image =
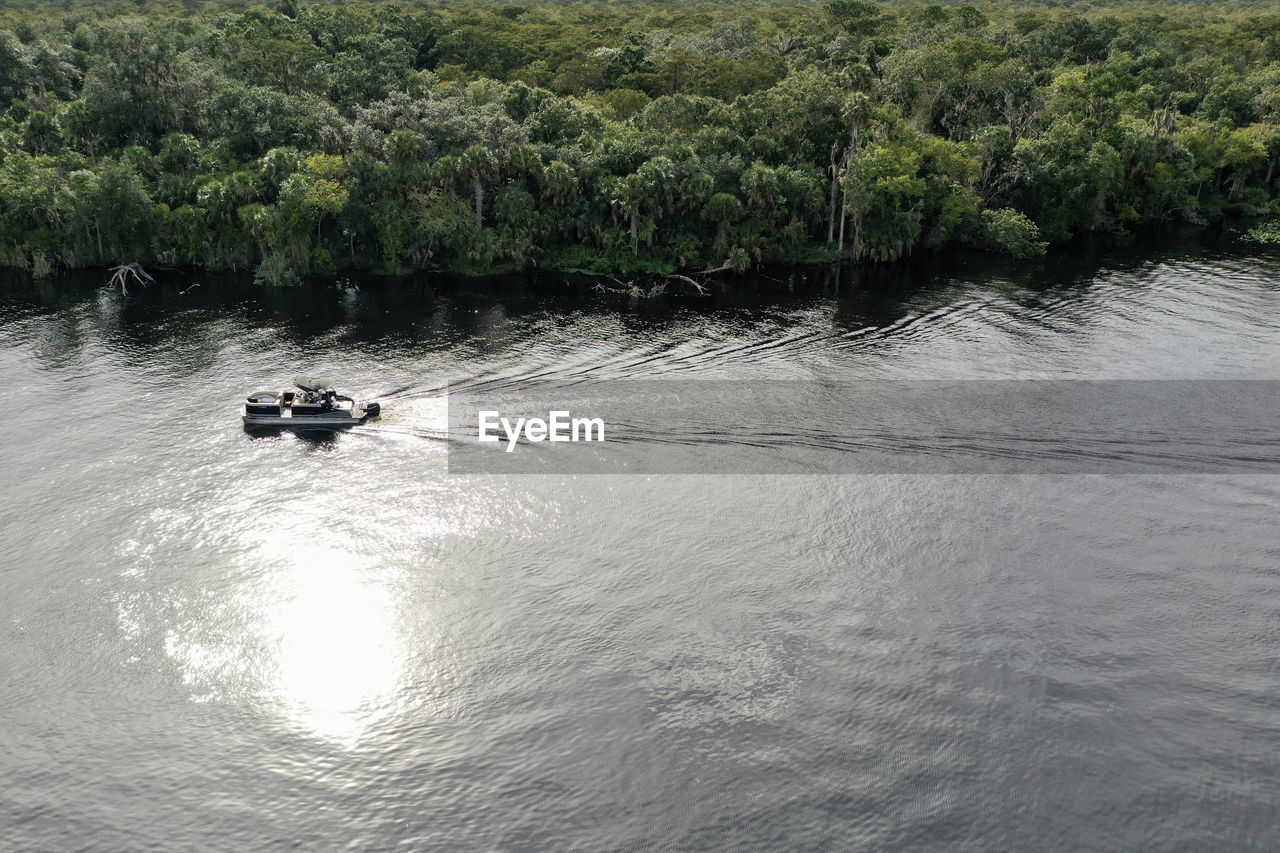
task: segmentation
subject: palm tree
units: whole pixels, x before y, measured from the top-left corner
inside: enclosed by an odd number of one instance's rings
[[[729,225],[741,219],[744,213],[744,207],[737,197],[729,193],[720,192],[714,195],[709,199],[703,211],[703,218],[718,224],[716,241],[719,246],[727,245]]]
[[[478,145],[473,145],[464,151],[458,161],[459,167],[464,174],[471,178],[474,198],[475,216],[474,229],[478,231],[483,227],[484,180],[496,170],[496,159],[488,149]]]
[[[513,147],[506,157],[505,170],[512,178],[538,179],[543,169],[541,158],[538,152],[534,147],[527,144],[523,144]]]
[[[570,165],[560,160],[555,160],[546,167],[542,174],[543,195],[555,205],[562,206],[566,204],[575,197],[578,191],[578,181],[573,169]]]
[[[645,204],[649,207],[655,218],[659,217],[671,207],[676,186],[675,165],[670,159],[664,156],[658,156],[647,161],[638,168],[636,176],[642,186]]]
[[[777,203],[780,196],[780,186],[778,174],[775,170],[760,162],[757,162],[742,172],[740,182],[750,207],[764,209],[773,208]]]
[[[638,255],[639,233],[639,220],[646,197],[645,185],[637,174],[633,173],[613,182],[610,197],[610,204],[618,212],[629,218],[629,232],[634,256]]]
[[[417,161],[426,142],[421,135],[411,130],[402,128],[394,131],[387,136],[383,146],[384,155],[391,166],[400,172],[404,172]]]

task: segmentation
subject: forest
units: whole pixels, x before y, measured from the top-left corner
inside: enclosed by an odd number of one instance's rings
[[[534,268],[591,272],[743,271],[762,264],[889,261],[951,244],[1028,257],[1087,232],[1115,232],[1157,222],[1209,223],[1231,217],[1264,224],[1276,206],[1280,151],[1280,13],[1270,4],[1225,2],[955,3],[771,0],[711,3],[657,0],[399,3],[327,2],[105,2],[10,0],[0,18],[0,265],[44,277],[62,269],[132,263],[250,272],[266,283],[287,284],[348,268],[398,276],[428,269],[472,273]]]

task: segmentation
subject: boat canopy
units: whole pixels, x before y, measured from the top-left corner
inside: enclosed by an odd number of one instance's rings
[[[329,390],[333,388],[332,384],[326,379],[322,378],[301,378],[295,380],[295,385],[300,388],[306,391],[320,391]]]

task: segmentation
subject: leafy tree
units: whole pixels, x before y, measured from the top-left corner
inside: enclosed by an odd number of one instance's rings
[[[878,4],[869,0],[829,0],[825,8],[832,21],[848,34],[861,39],[880,34],[888,26],[888,21]]]
[[[95,171],[95,181],[84,186],[88,196],[81,201],[93,222],[99,243],[103,247],[104,257],[117,259],[149,257],[151,236],[159,218],[159,212],[154,205],[142,176],[128,163],[108,159],[99,164]]]
[[[35,154],[52,153],[61,147],[62,137],[59,125],[55,117],[42,111],[35,111],[28,117],[22,132],[22,148]]]
[[[1016,210],[1008,208],[983,210],[982,214],[983,238],[989,248],[1003,252],[1017,258],[1033,257],[1044,254],[1048,243],[1041,240],[1039,230],[1030,218]]]
[[[205,94],[205,77],[198,73],[194,62],[181,48],[172,34],[138,19],[126,18],[104,23],[97,34],[94,58],[85,79],[83,97],[88,109],[90,121],[97,134],[111,144],[153,139],[171,131],[183,131],[194,126],[197,106]]]
[[[239,74],[280,90],[287,96],[303,91],[321,91],[323,82],[319,67],[327,60],[327,55],[308,40],[300,38],[271,38],[245,42],[235,58],[235,67]]]
[[[919,153],[903,145],[891,143],[874,143],[859,151],[852,159],[842,183],[843,194],[848,201],[848,212],[853,221],[852,255],[856,258],[868,256],[878,260],[894,260],[908,253],[919,239],[921,228],[921,205],[916,201],[924,195],[927,185],[919,175],[922,159]]]
[[[10,31],[0,29],[0,102],[7,103],[13,100],[25,97],[35,89],[37,74],[33,58],[25,45]]]

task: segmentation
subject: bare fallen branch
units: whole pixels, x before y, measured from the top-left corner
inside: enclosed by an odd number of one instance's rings
[[[121,264],[112,269],[113,274],[109,283],[120,288],[122,295],[128,296],[127,285],[130,278],[144,287],[148,286],[155,281],[138,262],[127,264]]]
[[[686,275],[676,273],[665,276],[668,279],[674,279],[685,282],[694,287],[700,295],[704,295],[708,292],[705,285]]]

